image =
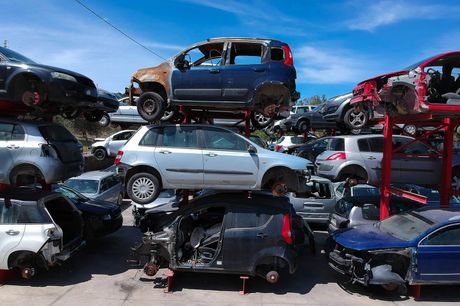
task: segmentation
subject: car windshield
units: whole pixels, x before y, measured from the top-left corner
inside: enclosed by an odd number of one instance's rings
[[[292,137],[291,140],[292,143],[295,144],[299,144],[303,143],[303,139],[304,141],[303,137],[299,137],[295,136],[297,137]]]
[[[379,229],[398,239],[406,241],[411,241],[431,227],[434,222],[417,214],[414,212],[405,212],[390,217],[376,224]]]
[[[430,57],[415,63],[403,69],[406,70],[410,70],[414,69],[418,67],[422,64],[428,61],[434,57],[432,56]]]
[[[6,48],[0,48],[0,53],[10,61],[17,62],[33,64],[35,63],[34,61],[16,52]]]
[[[82,203],[80,202],[85,202],[89,199],[75,190],[68,188],[64,186],[62,186],[57,188],[54,191],[58,192],[62,194],[68,198],[75,204]]]
[[[98,180],[86,179],[70,179],[64,183],[64,185],[72,189],[74,189],[81,193],[96,193],[98,192],[99,182]]]

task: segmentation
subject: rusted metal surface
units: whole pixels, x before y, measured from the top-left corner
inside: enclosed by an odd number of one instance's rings
[[[145,88],[146,84],[156,83],[162,85],[167,95],[168,99],[170,95],[170,85],[171,75],[173,67],[171,62],[164,62],[158,66],[149,68],[143,68],[138,70],[134,73],[132,77],[131,82],[129,89],[129,104],[134,106],[134,96],[140,96],[144,91],[149,89]],[[134,84],[139,85],[135,88]]]

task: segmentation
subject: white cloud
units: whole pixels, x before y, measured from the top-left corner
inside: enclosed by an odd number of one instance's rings
[[[294,51],[295,63],[298,75],[297,79],[299,83],[316,84],[354,84],[375,74],[375,70],[368,69],[376,65],[365,57],[354,54],[349,50],[332,46],[305,45]]]
[[[401,1],[381,0],[370,3],[367,1],[355,1],[351,3],[352,9],[358,13],[355,16],[347,21],[345,23],[348,28],[354,30],[361,30],[372,31],[379,27],[403,21],[419,19],[428,20],[434,20],[442,18],[457,17],[452,12],[459,12],[459,7],[436,4],[430,4],[418,1]]]

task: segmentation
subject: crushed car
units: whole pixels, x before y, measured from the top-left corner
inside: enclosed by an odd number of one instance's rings
[[[399,71],[388,73],[360,82],[353,90],[353,95],[350,102],[351,105],[355,105],[353,114],[345,118],[345,124],[351,128],[362,128],[367,122],[375,117],[374,113],[378,113],[382,114],[385,111],[391,115],[397,114],[402,115],[422,113],[428,112],[430,103],[439,103],[451,105],[460,105],[460,51],[454,51],[437,55],[421,61]],[[359,120],[356,119],[359,114]]]
[[[99,121],[103,114],[99,108],[105,104],[101,99],[102,105],[98,106],[98,93],[95,85],[92,80],[85,76],[75,72],[59,68],[39,64],[24,56],[10,49],[0,47],[0,97],[2,113],[9,113],[13,115],[29,113],[35,116],[48,118],[53,115],[61,115],[67,118],[73,118],[83,115],[88,121]]]
[[[154,276],[160,268],[169,268],[175,271],[206,272],[261,276],[271,283],[277,283],[281,270],[293,274],[297,267],[297,259],[300,251],[308,246],[314,251],[314,240],[312,232],[296,213],[286,197],[275,197],[270,194],[253,193],[248,198],[248,193],[220,193],[200,197],[179,209],[169,212],[160,209],[144,216],[141,221],[141,228],[146,230],[142,241],[132,248],[133,263],[137,267],[141,267],[148,276]]]
[[[156,67],[139,69],[133,74],[129,91],[130,97],[139,96],[137,103],[138,112],[142,118],[149,122],[160,120],[166,110],[173,110],[179,106],[198,107],[205,109],[227,109],[235,111],[253,110],[252,124],[259,128],[260,121],[254,116],[258,113],[268,117],[282,116],[287,117],[291,107],[300,96],[296,89],[296,72],[290,47],[285,43],[271,39],[241,38],[216,38],[197,43]],[[129,103],[134,105],[134,98]]]
[[[81,213],[74,204],[61,194],[37,189],[30,189],[17,188],[0,191],[0,269],[19,269],[23,278],[31,278],[36,274],[39,268],[48,269],[68,259],[85,244],[83,239],[84,221]]]
[[[423,209],[401,213],[390,217],[380,222],[370,225],[365,225],[336,232],[331,235],[332,249],[329,253],[329,264],[332,269],[345,276],[353,283],[357,283],[365,285],[378,285],[389,291],[395,290],[400,286],[419,284],[460,284],[460,258],[458,254],[460,250],[460,211],[451,209]]]

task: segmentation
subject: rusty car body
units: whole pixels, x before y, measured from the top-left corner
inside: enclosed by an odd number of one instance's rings
[[[279,114],[288,117],[288,112],[299,96],[295,86],[296,72],[293,62],[292,52],[287,44],[276,40],[252,38],[214,38],[195,44],[163,63],[156,67],[139,69],[133,75],[128,90],[130,98],[130,105],[135,105],[133,96],[139,96],[137,107],[142,118],[150,122],[160,120],[165,110],[172,110],[181,105],[209,110],[220,110],[224,109],[242,112],[249,109],[269,117],[274,117]],[[253,124],[258,125],[256,118],[252,118]]]

